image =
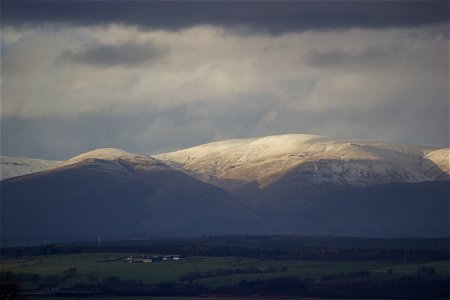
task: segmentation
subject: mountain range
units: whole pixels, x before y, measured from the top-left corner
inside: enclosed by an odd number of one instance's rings
[[[85,153],[63,162],[7,157],[2,157],[1,206],[1,231],[3,239],[87,239],[99,236],[115,238],[182,236],[194,236],[218,234],[278,234],[395,237],[426,237],[449,236],[449,149],[364,141],[338,140],[320,136],[297,134],[290,134],[257,138],[226,140],[153,156],[126,152],[118,149],[99,149]]]

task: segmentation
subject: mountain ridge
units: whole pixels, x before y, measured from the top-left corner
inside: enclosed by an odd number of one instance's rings
[[[180,236],[197,236],[215,234],[276,234],[387,237],[427,237],[450,236],[448,227],[449,209],[448,148],[430,148],[407,145],[360,141],[334,140],[322,136],[300,135],[286,135],[249,139],[236,139],[212,143],[154,156],[132,153],[112,148],[98,149],[81,154],[44,171],[7,179],[0,182],[1,202],[1,237],[33,238],[40,237],[68,236],[82,239],[96,235],[129,237]]]
[[[123,236],[160,235],[177,236],[192,235],[198,232],[205,234],[221,234],[231,232],[237,233],[241,223],[256,217],[249,211],[244,209],[225,191],[212,185],[199,181],[148,156],[112,156],[106,159],[100,159],[86,155],[67,164],[45,171],[7,179],[0,182],[0,189],[2,197],[1,208],[1,224],[2,238],[31,237],[52,237],[65,235],[78,238],[100,236],[125,235]],[[203,228],[206,219],[209,226]]]
[[[376,142],[361,140],[335,139],[319,135],[299,134],[285,134],[252,138],[232,139],[213,142],[155,155],[128,152],[117,148],[101,148],[82,153],[65,161],[55,161],[30,158],[6,156],[1,157],[2,179],[13,177],[46,170],[75,163],[88,158],[94,159],[113,160],[121,157],[131,159],[132,157],[143,160],[150,158],[157,159],[169,165],[205,181],[208,181],[208,177],[216,177],[233,180],[233,176],[220,173],[230,173],[224,164],[230,164],[230,168],[234,169],[244,164],[252,163],[256,160],[269,160],[277,157],[284,160],[285,168],[279,168],[280,172],[296,165],[302,161],[311,162],[315,160],[338,159],[346,161],[350,159],[356,160],[360,158],[368,160],[379,161],[383,159],[383,151],[389,155],[397,154],[396,159],[403,155],[416,155],[418,159],[427,159],[432,162],[443,172],[436,174],[437,170],[431,170],[433,166],[424,166],[425,173],[432,173],[430,180],[438,178],[447,179],[450,172],[450,148],[426,147],[395,143]],[[31,161],[37,163],[41,162],[42,166],[24,170],[14,171],[15,166],[22,165],[21,161]],[[222,169],[209,166],[202,160],[208,157],[213,161],[215,165],[220,167],[219,161],[220,155],[228,161],[222,163]],[[422,178],[416,178],[416,182],[426,181],[427,177]],[[261,172],[270,173],[270,169],[262,169]],[[200,168],[195,167],[196,163]]]
[[[234,189],[233,185],[246,184],[250,182],[256,182],[262,189],[276,178],[293,168],[308,164],[313,168],[307,171],[313,176],[319,177],[323,180],[347,183],[356,186],[366,186],[378,183],[399,182],[419,182],[448,179],[449,170],[448,161],[449,149],[376,142],[344,140],[334,140],[327,137],[311,135],[290,134],[247,139],[234,139],[211,143],[153,156],[178,169],[187,172],[197,178],[220,186],[227,189]],[[322,169],[326,161],[330,162],[328,168]],[[330,178],[330,174],[335,174],[334,178]]]

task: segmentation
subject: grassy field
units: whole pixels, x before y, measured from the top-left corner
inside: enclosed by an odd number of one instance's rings
[[[263,269],[271,267],[287,267],[287,271],[259,274],[236,274],[219,277],[197,279],[193,282],[209,286],[218,286],[238,283],[243,279],[250,280],[297,276],[302,278],[311,277],[319,279],[323,276],[355,272],[364,270],[370,272],[370,277],[388,277],[388,270],[392,269],[393,276],[414,275],[419,267],[426,266],[433,267],[438,274],[449,276],[449,261],[435,261],[423,263],[411,263],[388,261],[335,261],[331,262],[325,261],[278,261],[262,260],[251,258],[243,258],[238,261],[231,257],[193,257],[183,258],[178,261],[169,261],[150,263],[126,263],[119,259],[126,256],[128,253],[116,254],[83,254],[53,255],[13,259],[0,259],[0,267],[2,271],[10,271],[14,273],[30,273],[39,274],[41,278],[51,275],[60,275],[65,271],[71,268],[77,268],[76,275],[70,278],[65,284],[70,285],[77,282],[86,282],[111,276],[116,276],[122,279],[134,279],[141,280],[145,283],[178,282],[180,275],[190,271],[199,271],[203,272],[220,268],[244,268],[253,267]]]
[[[433,267],[438,274],[444,275],[449,273],[449,261],[437,261],[417,264],[397,262],[373,261],[349,262],[341,261],[337,262],[319,261],[315,262],[311,261],[264,261],[246,264],[249,266],[262,267],[267,265],[280,266],[287,266],[288,270],[284,272],[271,273],[265,274],[245,274],[220,277],[206,278],[195,281],[204,285],[212,286],[231,285],[239,283],[243,279],[247,280],[266,279],[277,277],[287,277],[294,276],[303,278],[312,277],[319,279],[324,276],[355,272],[364,270],[370,272],[371,277],[384,277],[388,276],[388,270],[393,269],[393,276],[414,275],[419,267],[426,266]]]

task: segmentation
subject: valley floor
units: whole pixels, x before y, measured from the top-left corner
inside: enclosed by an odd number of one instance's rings
[[[1,270],[11,272],[20,278],[22,292],[30,296],[37,292],[42,293],[53,292],[57,295],[63,296],[66,291],[102,290],[113,294],[141,290],[144,295],[146,287],[159,288],[166,292],[179,289],[182,293],[186,292],[185,287],[201,286],[200,294],[206,291],[228,292],[232,294],[236,291],[227,287],[239,287],[250,292],[251,290],[269,287],[266,293],[270,297],[271,286],[277,289],[276,285],[302,288],[307,286],[311,290],[329,289],[338,286],[367,284],[372,283],[403,281],[410,284],[420,276],[430,276],[424,280],[444,279],[449,273],[449,261],[410,262],[385,260],[353,261],[276,260],[252,258],[228,257],[208,257],[204,256],[184,257],[176,261],[159,261],[151,263],[127,263],[124,259],[130,256],[136,256],[136,253],[82,253],[80,254],[64,254],[2,259],[0,263]],[[207,299],[221,299],[212,297]],[[187,298],[193,300],[197,298]]]
[[[165,299],[176,300],[269,299],[273,300],[286,299],[450,299],[450,277],[449,238],[422,239],[375,239],[343,237],[260,236],[212,236],[208,237],[185,239],[155,239],[103,241],[100,247],[98,242],[82,242],[45,244],[38,246],[0,248],[0,299],[18,299],[22,296],[32,299],[92,297],[99,299]]]

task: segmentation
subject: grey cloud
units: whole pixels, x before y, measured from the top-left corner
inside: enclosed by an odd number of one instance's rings
[[[136,66],[157,61],[164,57],[168,50],[150,43],[139,44],[129,41],[116,45],[112,45],[102,44],[95,42],[86,45],[81,49],[77,51],[67,50],[60,55],[60,59],[64,61],[70,61],[76,63],[92,65],[101,67],[120,66]]]
[[[284,70],[276,65],[282,60],[290,62],[298,58],[298,51],[284,55],[282,51],[273,62],[255,70],[256,79],[263,82],[264,86],[237,89],[211,95],[215,87],[220,89],[222,82],[208,82],[211,73],[192,74],[192,80],[200,82],[184,89],[184,81],[168,76],[169,82],[155,83],[156,87],[165,90],[156,96],[153,89],[141,89],[133,96],[136,87],[125,73],[133,73],[133,78],[146,75],[146,69],[127,70],[109,83],[106,75],[106,98],[98,97],[96,80],[109,72],[99,68],[95,69],[74,68],[68,81],[58,80],[64,72],[59,72],[57,63],[51,65],[55,70],[41,67],[35,76],[21,70],[22,81],[18,81],[9,72],[2,94],[4,105],[7,94],[13,114],[1,115],[1,154],[51,159],[64,159],[95,148],[116,147],[134,152],[157,153],[222,139],[260,136],[293,132],[326,135],[333,137],[376,140],[435,146],[448,146],[448,44],[441,46],[440,41],[433,46],[410,50],[416,55],[404,57],[402,63],[412,67],[406,70],[397,65],[393,67],[394,71],[377,74],[361,74],[363,80],[355,86],[351,82],[345,91],[322,83],[346,73],[348,67],[357,68],[390,63],[396,60],[407,43],[396,49],[378,38],[376,43],[384,46],[349,52],[338,49],[312,53],[306,57],[313,66],[324,68],[307,74],[309,68],[302,68],[303,61]],[[61,57],[74,62],[101,66],[119,65],[134,66],[164,58],[151,52],[159,46],[128,42],[117,45],[106,45],[92,43],[75,51],[67,52]],[[228,24],[229,28],[244,25],[255,31],[260,30],[276,34],[289,31],[325,28],[342,28],[343,24],[354,26],[369,26],[363,22],[329,21],[314,27],[314,23],[290,26],[280,16],[289,12],[274,9],[271,22],[264,24],[253,21],[244,22],[244,17],[259,13],[243,11],[233,24],[224,8],[224,17],[204,24]],[[178,29],[172,24],[201,24],[197,21],[182,20],[185,12],[179,10],[179,19],[167,20],[168,24],[160,28]],[[205,57],[195,60],[196,65],[222,63],[230,56]],[[35,43],[31,41],[22,48],[33,49],[17,57],[18,62],[29,56],[40,62],[42,57],[33,54]],[[419,18],[420,22],[386,22],[373,27],[428,23],[439,19]],[[81,78],[89,83],[80,95],[76,89],[71,89],[71,82]],[[364,49],[375,42],[370,39],[362,42],[351,38],[354,49]],[[309,45],[325,50],[336,48],[333,37],[329,43]],[[191,68],[170,69],[168,74],[178,75],[183,72],[190,76]],[[28,114],[28,110],[51,110],[52,107],[61,108],[45,114]],[[92,103],[93,108],[89,113],[77,111],[77,107]],[[245,60],[237,50],[231,54],[239,64],[244,64]],[[101,18],[76,24],[94,24],[106,23],[107,19]],[[201,58],[203,53],[218,51],[216,46],[196,54]],[[378,88],[385,78],[391,84],[383,89]],[[255,63],[271,56],[258,56],[255,51]],[[206,93],[197,93],[205,84],[210,84]],[[61,22],[76,22],[63,14]],[[174,45],[170,58],[175,58],[178,50]],[[229,84],[234,86],[241,77],[236,76]],[[301,74],[305,70],[301,80],[288,74]],[[262,22],[264,14],[268,18],[269,12],[259,11]],[[132,18],[127,12],[124,7],[123,18]],[[38,16],[44,13],[38,11],[35,22],[42,21]],[[50,65],[59,51],[48,59]],[[280,75],[264,77],[272,71]],[[441,75],[438,66],[447,69]],[[151,51],[137,51],[148,47]],[[392,41],[392,35],[388,36],[385,40]],[[423,15],[429,15],[430,11],[425,10]],[[381,3],[389,7],[391,2]],[[54,86],[62,87],[55,92]],[[228,87],[226,79],[222,86]],[[134,51],[133,57],[126,56]],[[328,41],[330,34],[324,34]],[[191,18],[188,10],[186,18]],[[429,72],[421,76],[423,70]]]
[[[343,2],[329,1],[266,1],[262,2],[250,1],[231,2],[227,1],[204,1],[200,2],[182,1],[81,1],[1,1],[2,15],[2,25],[23,26],[41,24],[52,22],[81,25],[92,25],[117,23],[146,28],[177,30],[198,25],[209,25],[225,27],[239,33],[247,34],[256,33],[281,34],[287,32],[296,32],[308,30],[318,30],[341,29],[356,27],[370,28],[403,27],[418,26],[437,23],[448,22],[448,3],[444,1],[423,2],[419,1],[347,1]]]
[[[306,56],[305,60],[308,65],[325,68],[328,67],[341,67],[339,66],[364,68],[369,65],[383,67],[393,62],[401,57],[399,48],[393,47],[388,48],[382,47],[372,47],[360,52],[352,52],[335,49],[324,51],[313,50]]]
[[[227,103],[207,104],[201,103],[181,104],[174,108],[163,110],[144,108],[138,112],[123,112],[119,114],[97,113],[85,113],[73,118],[66,118],[59,116],[51,116],[36,118],[1,117],[1,154],[49,159],[65,159],[95,148],[110,147],[121,148],[128,151],[154,154],[187,147],[222,139],[252,137],[288,133],[303,133],[316,134],[339,138],[373,140],[431,146],[440,146],[445,147],[449,145],[448,111],[449,107],[448,101],[440,99],[437,105],[429,105],[420,101],[397,101],[362,107],[338,107],[320,110],[307,110],[295,111],[278,103],[273,97],[256,94],[242,97],[242,105],[237,106]],[[274,115],[269,121],[264,120],[269,113]]]

